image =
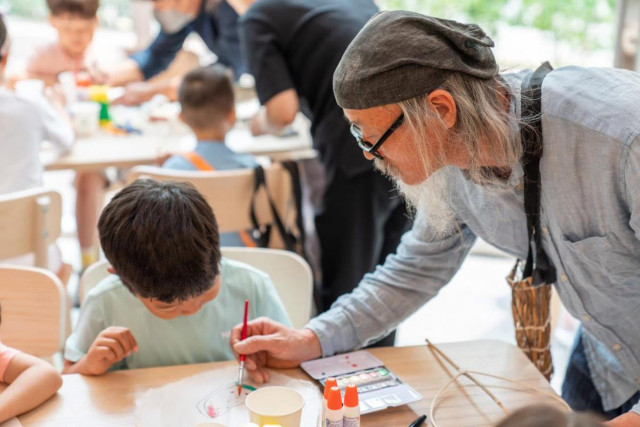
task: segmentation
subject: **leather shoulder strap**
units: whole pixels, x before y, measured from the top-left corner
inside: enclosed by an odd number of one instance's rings
[[[524,277],[531,275],[533,279],[533,285],[555,282],[555,270],[542,249],[541,241],[540,218],[541,189],[540,162],[543,154],[542,113],[541,103],[542,99],[542,84],[545,77],[552,69],[549,63],[545,62],[528,78],[522,82],[521,91],[521,118],[522,122],[520,130],[523,147],[523,156],[522,161],[524,172],[524,201],[529,242],[529,251],[524,271]]]

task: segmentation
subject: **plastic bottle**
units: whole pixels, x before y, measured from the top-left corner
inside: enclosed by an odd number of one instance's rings
[[[359,400],[358,396],[357,387],[353,384],[348,384],[345,390],[344,402],[343,427],[360,427],[360,413]]]
[[[337,382],[336,378],[332,377],[326,378],[325,385],[323,399],[322,407],[321,420],[324,422],[326,411],[329,392],[330,388],[333,387],[337,387]]]
[[[322,426],[329,427],[343,427],[343,414],[342,399],[339,387],[330,387],[327,403],[327,407],[324,421]]]

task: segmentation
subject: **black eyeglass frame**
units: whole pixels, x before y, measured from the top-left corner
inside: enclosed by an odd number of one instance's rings
[[[375,144],[369,142],[363,139],[361,131],[358,126],[352,123],[350,126],[350,131],[356,140],[361,149],[379,159],[384,159],[378,152],[383,143],[401,126],[404,121],[404,113],[401,113],[400,115],[391,125]]]

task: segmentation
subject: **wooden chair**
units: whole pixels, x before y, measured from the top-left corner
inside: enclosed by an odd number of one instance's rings
[[[0,195],[0,260],[16,257],[31,253],[35,253],[35,267],[48,268],[48,247],[60,236],[61,228],[62,204],[59,192],[40,188]]]
[[[279,296],[295,328],[303,328],[312,316],[313,275],[310,266],[301,256],[289,251],[261,248],[223,247],[222,252],[223,257],[248,264],[268,274],[272,280]]]
[[[2,310],[2,322],[0,326],[0,340],[6,345],[39,357],[47,358],[63,350],[66,337],[69,312],[67,298],[63,285],[57,276],[47,270],[33,267],[6,266],[0,266],[0,302]]]
[[[233,247],[222,247],[222,257],[246,263],[268,274],[272,280],[279,296],[291,320],[294,327],[299,328],[303,327],[311,317],[312,313],[313,276],[309,265],[302,257],[292,252],[274,249]],[[109,275],[107,269],[109,261],[103,260],[88,267],[80,281],[81,305],[90,290]]]
[[[199,172],[163,169],[158,167],[148,166],[138,166],[131,169],[127,178],[127,184],[141,178],[149,178],[161,181],[182,181],[191,183],[207,200],[215,213],[220,233],[238,232],[254,228],[250,219],[250,210],[254,186],[254,172],[250,169],[223,171]],[[277,211],[287,228],[295,230],[295,220],[296,210],[293,196],[291,179],[285,169],[277,163],[264,167],[266,184]],[[256,196],[255,210],[259,226],[273,225],[269,247],[279,249],[284,248],[284,244],[274,225],[274,220],[268,202],[267,196],[263,187]]]

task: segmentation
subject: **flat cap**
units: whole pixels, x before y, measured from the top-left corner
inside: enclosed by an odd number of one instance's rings
[[[347,48],[334,74],[333,81],[334,93],[339,106],[349,109],[364,109],[402,101],[428,93],[437,88],[454,72],[461,72],[483,79],[493,78],[499,70],[491,49],[495,45],[479,26],[431,17],[409,11],[385,11],[374,15],[356,36]]]

